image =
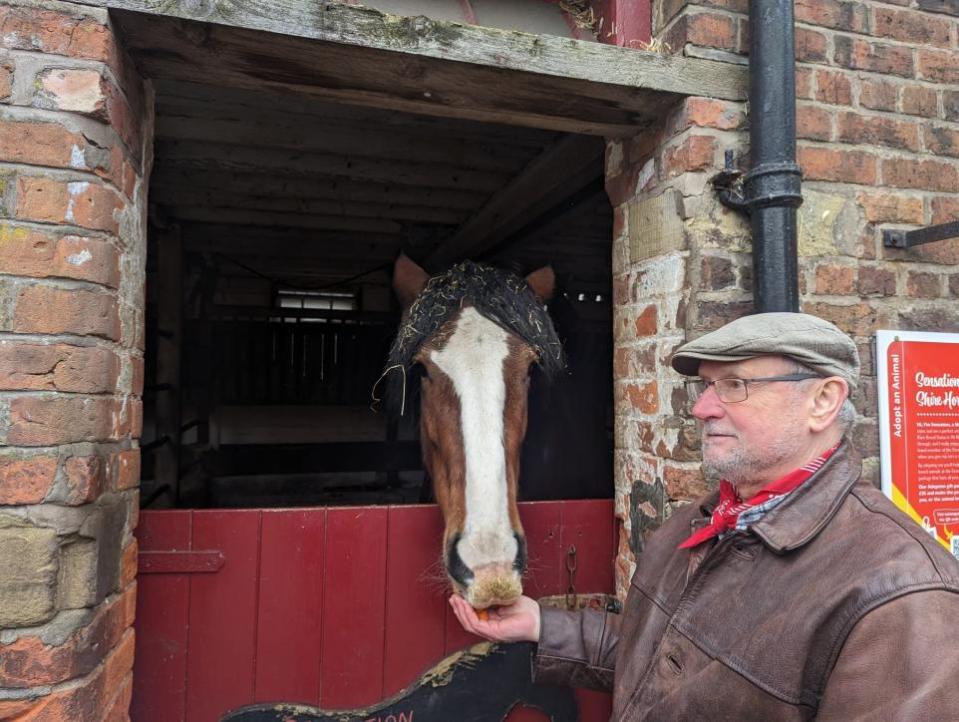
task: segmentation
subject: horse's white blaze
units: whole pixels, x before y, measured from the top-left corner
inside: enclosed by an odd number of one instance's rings
[[[469,306],[462,311],[455,330],[442,350],[432,352],[431,359],[450,379],[459,399],[465,462],[465,517],[463,533],[458,549],[462,561],[472,570],[491,563],[512,563],[517,553],[517,545],[509,519],[504,432],[504,411],[506,388],[503,376],[503,365],[508,353],[507,332]]]

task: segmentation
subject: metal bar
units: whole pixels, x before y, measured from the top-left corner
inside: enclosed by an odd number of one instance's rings
[[[927,243],[954,238],[959,238],[959,220],[913,230],[883,229],[883,246],[890,248],[909,248]]]
[[[745,203],[749,209],[752,223],[754,268],[755,274],[754,303],[756,312],[799,311],[796,208],[801,204],[801,170],[796,162],[795,113],[794,18],[792,0],[750,0],[749,8],[751,29],[750,54],[750,152],[753,164],[744,177]]]

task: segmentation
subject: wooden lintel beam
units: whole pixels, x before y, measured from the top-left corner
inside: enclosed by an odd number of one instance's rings
[[[343,103],[398,111],[616,137],[631,136],[642,126],[659,121],[664,110],[682,96],[693,95],[740,100],[746,97],[746,71],[738,65],[586,42],[426,19],[392,16],[359,5],[293,0],[226,0],[200,3],[159,0],[86,0],[124,13],[116,13],[125,42],[144,74],[157,79],[195,80],[199,68],[210,85],[284,90]]]
[[[574,193],[592,179],[582,179],[582,170],[594,167],[593,175],[601,176],[604,144],[593,137],[571,135],[563,138],[530,162],[526,168],[492,196],[485,205],[461,226],[426,259],[427,265],[434,271],[463,258],[477,256],[497,244],[506,236],[524,226],[544,210]],[[570,178],[577,178],[576,187],[569,187]]]

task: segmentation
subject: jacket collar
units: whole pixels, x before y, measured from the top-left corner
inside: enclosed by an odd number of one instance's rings
[[[808,543],[824,528],[836,513],[849,492],[861,476],[861,457],[848,440],[844,439],[839,447],[819,470],[780,504],[769,511],[750,528],[774,553],[781,553],[796,549]]]

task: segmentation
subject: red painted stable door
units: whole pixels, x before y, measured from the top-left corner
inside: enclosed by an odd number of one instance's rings
[[[477,641],[461,629],[446,604],[447,584],[438,555],[443,523],[435,506],[405,506],[266,510],[203,510],[143,511],[137,532],[141,555],[136,626],[137,636],[132,713],[133,722],[213,722],[230,709],[259,702],[288,701],[336,709],[373,705],[408,686],[440,659]],[[584,592],[613,592],[614,532],[612,502],[604,501],[531,502],[520,506],[528,538],[530,569],[525,586],[532,597],[564,593],[567,587],[566,552],[572,543],[578,550],[577,589]],[[608,695],[577,693],[583,722],[604,722],[611,714]],[[509,722],[546,720],[538,711],[514,709]]]

